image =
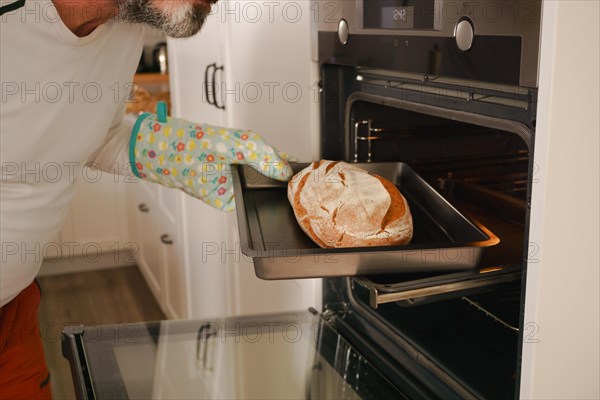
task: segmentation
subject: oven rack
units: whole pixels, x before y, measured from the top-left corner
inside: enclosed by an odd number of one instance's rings
[[[406,162],[427,179],[432,177],[440,179],[437,175],[441,169],[445,172],[443,179],[454,180],[510,195],[514,197],[524,199],[526,195],[530,178],[527,172],[527,165],[529,158],[526,150],[514,153],[487,155],[475,155],[468,157],[456,158],[448,158],[438,161],[433,165],[429,162],[423,162],[419,160],[407,160]],[[361,136],[358,132],[354,132],[352,139],[354,143],[353,154],[353,161],[372,162],[373,154],[372,141],[393,137],[394,133],[385,131],[384,128],[370,128],[378,131],[367,136]],[[359,146],[361,142],[366,142],[366,159],[364,160],[359,156],[360,152]]]
[[[369,290],[369,304],[375,310],[381,304],[401,302],[408,306],[434,301],[441,297],[445,298],[452,297],[465,297],[460,295],[471,293],[477,293],[498,284],[519,281],[523,272],[519,266],[500,266],[481,269],[473,272],[460,272],[438,276],[428,277],[396,283],[376,282],[371,277],[353,277],[354,282]]]
[[[445,178],[438,178],[442,187],[445,182],[461,186],[462,190],[469,190],[471,195],[491,197],[503,197],[502,201],[511,203],[515,206],[525,210],[524,200],[527,192],[530,178],[526,167],[528,160],[527,154],[518,153],[511,155],[499,155],[487,157],[473,157],[462,161],[444,160],[443,168],[446,172]],[[440,168],[414,162],[414,166],[423,176],[428,177],[434,174]],[[505,197],[510,195],[511,199]]]
[[[505,317],[504,319],[498,315],[490,308],[485,306],[474,300],[469,297],[463,296],[462,299],[489,317],[496,322],[509,329],[515,332],[519,332],[520,330],[516,323],[509,322]]]
[[[389,89],[397,89],[432,95],[438,97],[444,97],[466,102],[476,102],[493,104],[510,108],[522,110],[529,110],[535,99],[535,91],[523,87],[510,85],[486,83],[433,75],[384,70],[375,68],[358,68],[356,80],[362,83]]]
[[[514,304],[519,304],[520,286],[522,272],[521,268],[514,266],[487,268],[472,273],[464,272],[394,284],[377,283],[366,277],[352,277],[352,282],[369,291],[369,304],[372,309],[377,309],[380,305],[392,303],[402,307],[412,307],[448,299],[458,298],[467,303],[497,323],[514,332],[519,332],[518,322],[514,317],[519,314],[510,307]]]

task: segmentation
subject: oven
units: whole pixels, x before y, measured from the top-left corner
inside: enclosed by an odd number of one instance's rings
[[[499,243],[486,250],[473,269],[460,271],[435,271],[359,276],[324,280],[325,313],[361,352],[371,355],[387,377],[412,398],[516,398],[519,392],[521,345],[533,328],[523,322],[526,257],[530,252],[528,239],[531,186],[536,171],[533,161],[535,133],[541,2],[360,0],[335,2],[331,7],[340,17],[318,23],[313,34],[318,43],[314,55],[320,62],[321,153],[323,158],[365,164],[401,162],[407,164],[465,216],[484,225],[499,238]],[[445,253],[425,253],[419,256],[434,263]]]
[[[282,241],[284,247],[255,248],[255,239],[286,238],[294,223],[283,185],[258,177],[248,178],[241,167],[235,169],[236,206],[243,252],[253,257],[257,275],[265,280],[323,276],[322,309],[287,315],[270,315],[214,321],[178,321],[97,328],[72,328],[63,335],[63,352],[69,358],[80,398],[176,397],[181,398],[375,398],[506,399],[518,397],[522,343],[531,333],[523,318],[531,188],[535,176],[534,153],[541,1],[520,2],[423,0],[323,0],[314,3],[313,58],[319,69],[320,150],[322,159],[341,160],[404,177],[407,167],[428,190],[409,199],[415,222],[415,245],[407,249],[320,250],[297,232]],[[485,235],[486,241],[454,240],[464,232],[455,226],[462,218]],[[458,218],[437,210],[443,206]]]

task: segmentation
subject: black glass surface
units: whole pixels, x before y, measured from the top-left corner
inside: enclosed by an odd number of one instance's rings
[[[125,399],[316,399],[322,398],[349,399],[373,398],[382,399],[401,399],[406,397],[328,324],[320,317],[307,312],[207,321],[168,321],[87,327],[80,338],[83,344],[78,356],[84,357],[84,370],[89,370],[92,391],[83,390],[98,399],[114,398]]]

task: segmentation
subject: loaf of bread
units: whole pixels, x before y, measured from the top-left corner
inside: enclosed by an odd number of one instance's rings
[[[288,198],[293,208],[297,221],[304,232],[318,245],[323,248],[337,248],[398,245],[409,243],[412,238],[413,230],[412,219],[408,204],[405,199],[393,183],[382,177],[347,163],[323,160],[313,163],[294,176],[288,185]]]

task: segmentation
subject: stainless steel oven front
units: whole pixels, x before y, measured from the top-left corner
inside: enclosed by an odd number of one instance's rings
[[[468,271],[418,272],[324,279],[324,315],[361,353],[366,354],[385,376],[412,398],[511,398],[518,397],[523,318],[531,182],[536,172],[533,163],[535,132],[541,1],[498,2],[494,1],[374,0],[319,1],[315,11],[313,58],[319,62],[321,158],[364,163],[402,162],[410,166],[464,215],[483,224],[498,236],[500,243],[482,257],[476,268]]]

